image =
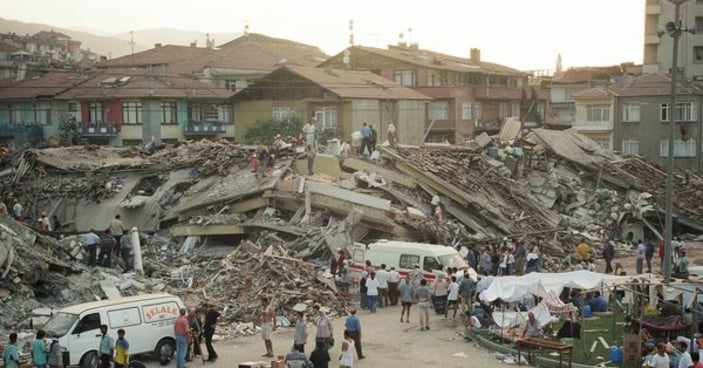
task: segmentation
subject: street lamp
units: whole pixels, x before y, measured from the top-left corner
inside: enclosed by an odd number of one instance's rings
[[[673,219],[673,181],[675,160],[674,159],[674,140],[676,120],[676,89],[678,73],[678,48],[679,38],[682,32],[690,30],[687,27],[683,26],[680,17],[680,6],[688,0],[668,0],[675,5],[674,21],[666,23],[665,27],[657,32],[660,37],[665,33],[669,34],[673,39],[673,50],[671,72],[671,84],[670,101],[667,116],[669,125],[667,174],[665,206],[665,248],[662,271],[665,283],[669,283],[671,278],[672,258],[672,241]]]

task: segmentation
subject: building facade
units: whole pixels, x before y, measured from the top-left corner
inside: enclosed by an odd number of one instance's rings
[[[578,132],[592,139],[602,147],[606,149],[613,150],[613,136],[615,101],[615,95],[606,87],[593,88],[575,93],[573,95],[575,113],[572,125]]]

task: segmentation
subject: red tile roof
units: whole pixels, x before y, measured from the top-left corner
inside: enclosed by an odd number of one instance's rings
[[[441,70],[447,70],[461,72],[469,72],[498,75],[521,76],[527,76],[527,73],[505,66],[499,64],[482,61],[475,62],[469,58],[464,58],[412,47],[405,47],[389,46],[389,49],[384,49],[362,46],[351,46],[350,50],[353,56],[355,50],[358,50],[382,56],[392,58],[404,62],[425,67],[430,69]],[[333,57],[337,58],[341,53]]]
[[[615,76],[622,74],[622,67],[618,65],[617,66],[595,67],[576,67],[567,69],[566,71],[555,73],[552,79],[552,83],[579,83],[597,80],[608,80]]]
[[[190,78],[180,77],[155,77],[147,75],[144,69],[119,69],[115,68],[105,70],[89,79],[84,83],[61,94],[58,98],[67,99],[89,99],[112,98],[181,98],[196,99],[211,98],[222,99],[230,97],[231,91],[221,88],[215,88]]]
[[[102,68],[128,67],[135,66],[143,66],[155,64],[172,64],[178,62],[185,61],[196,60],[215,51],[211,49],[186,46],[170,45],[166,45],[157,47],[130,55],[123,56],[118,58],[107,60],[96,65],[97,67]]]
[[[248,34],[220,46],[220,49],[201,57],[174,62],[169,69],[178,74],[198,72],[207,67],[213,68],[258,70],[266,72],[270,72],[283,65],[316,66],[328,58],[318,47],[283,39],[279,39],[257,34]]]
[[[42,97],[52,97],[58,95],[74,86],[84,82],[89,78],[85,75],[79,75],[68,72],[50,72],[40,76],[19,81],[15,81],[5,80],[0,83],[0,100],[11,100],[26,99]]]
[[[429,100],[432,98],[368,71],[337,70],[318,68],[294,66],[286,66],[280,68],[256,82],[250,87],[241,92],[242,93],[248,89],[256,89],[258,84],[265,83],[269,86],[274,86],[279,78],[284,77],[284,83],[290,83],[291,80],[283,76],[289,73],[309,81],[334,94],[340,98],[351,99]]]
[[[611,87],[610,90],[619,96],[662,96],[669,95],[671,91],[671,80],[670,76],[662,74],[643,74],[632,79]],[[703,94],[703,89],[700,85],[689,80],[679,80],[677,87],[677,94],[684,95]]]
[[[615,94],[609,88],[603,87],[594,87],[577,92],[573,94],[573,97],[580,98],[607,98],[612,96]]]
[[[4,42],[0,42],[0,52],[13,52],[18,51],[23,49],[20,48],[15,46]]]

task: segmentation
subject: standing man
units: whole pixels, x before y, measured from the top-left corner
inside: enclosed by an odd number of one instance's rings
[[[396,306],[398,302],[398,296],[399,290],[398,288],[400,280],[400,275],[395,269],[395,267],[391,266],[388,276],[388,290],[390,302],[391,305]]]
[[[459,292],[461,296],[462,300],[462,312],[467,313],[468,311],[468,315],[471,315],[473,303],[472,301],[473,297],[474,282],[471,278],[469,274],[468,269],[465,269],[463,275],[461,282],[459,286]]]
[[[186,361],[192,361],[193,357],[202,356],[201,347],[202,336],[203,334],[202,322],[199,315],[197,308],[191,306],[188,316],[189,326],[191,339],[190,337]],[[125,237],[121,238],[124,239]]]
[[[370,313],[376,313],[377,305],[378,305],[379,285],[378,281],[376,278],[376,274],[373,270],[369,275],[370,276],[366,279],[367,295],[367,301]]]
[[[261,328],[262,338],[265,344],[266,352],[263,356],[266,357],[274,357],[272,343],[272,334],[276,327],[275,313],[267,297],[262,297],[259,315],[258,322]]]
[[[360,131],[361,135],[361,143],[359,153],[362,156],[367,156],[366,150],[368,150],[370,156],[371,151],[370,144],[373,132],[366,122],[364,122]]]
[[[584,238],[583,238],[580,244],[577,245],[576,249],[576,253],[580,262],[586,262],[589,258],[590,260],[590,246],[586,243],[586,239]]]
[[[133,255],[132,257],[133,246],[129,234],[129,230],[124,230],[121,238],[120,239],[120,244],[121,252],[125,268],[123,269],[126,271],[131,271],[133,264]]]
[[[367,288],[366,283],[368,276],[368,271],[364,270],[359,281],[359,285],[360,305],[361,309],[368,309],[369,307],[367,293]]]
[[[100,252],[98,264],[102,266],[110,268],[112,265],[112,252],[115,246],[116,242],[112,234],[111,229],[107,228],[105,232],[100,238]]]
[[[19,368],[19,351],[17,347],[17,341],[18,337],[17,333],[12,332],[9,336],[9,343],[5,344],[3,352],[3,359],[5,363],[5,368]]]
[[[115,356],[114,358],[115,368],[127,368],[129,364],[129,344],[125,337],[125,329],[118,329],[117,333],[118,337],[115,346]]]
[[[309,121],[303,126],[302,130],[305,136],[306,144],[307,146],[311,146],[316,151],[317,145],[315,140],[316,132],[316,119],[314,113],[313,113]]]
[[[211,304],[205,304],[205,310],[206,312],[205,316],[203,329],[206,347],[208,354],[208,359],[205,361],[213,362],[217,360],[218,356],[212,345],[212,338],[215,332],[216,324],[220,316],[220,313],[213,309]]]
[[[46,335],[43,330],[38,330],[34,339],[31,344],[31,353],[33,362],[36,368],[46,368],[47,364],[47,355],[48,351],[44,339]]]
[[[356,313],[356,309],[354,308],[350,310],[350,314],[347,318],[345,322],[345,332],[353,339],[357,354],[358,359],[364,359],[364,355],[362,354],[361,337],[361,324],[359,319]]]
[[[304,354],[304,348],[306,344],[308,335],[308,327],[306,322],[304,318],[304,313],[301,311],[296,312],[297,318],[295,326],[294,343],[294,349]]]
[[[431,306],[430,301],[431,292],[427,286],[427,280],[422,279],[419,287],[415,290],[414,295],[419,311],[419,318],[421,327],[421,331],[430,329],[429,324],[429,310]]]
[[[610,241],[606,240],[606,244],[603,250],[602,254],[605,260],[606,265],[605,272],[607,274],[613,272],[612,263],[615,253],[614,247],[612,243]]]
[[[125,231],[123,223],[121,220],[121,217],[118,213],[109,223],[108,227],[113,235],[117,244],[121,244],[120,240],[122,237],[122,235]]]
[[[413,288],[413,290],[417,289],[420,285],[423,278],[423,271],[420,267],[420,265],[416,263],[413,267],[409,274],[410,278],[411,285]]]
[[[319,313],[319,316],[316,324],[317,328],[316,335],[316,343],[320,343],[324,344],[326,350],[329,350],[332,346],[334,342],[334,334],[333,325],[331,321],[319,304],[314,304],[313,309]]]
[[[444,315],[445,315],[445,319],[448,318],[448,312],[451,307],[453,310],[453,317],[455,320],[458,307],[457,303],[459,295],[459,286],[456,280],[456,276],[452,275],[451,278],[451,282],[448,287],[447,304]]]
[[[400,321],[403,322],[403,316],[406,315],[406,322],[409,323],[410,310],[413,302],[413,286],[410,284],[408,276],[404,276],[400,288],[400,296],[402,309],[401,312]]]
[[[636,274],[639,274],[638,275],[643,273],[643,265],[645,260],[646,252],[646,248],[642,241],[638,239],[637,244],[638,244],[636,250]]]
[[[188,343],[190,336],[190,330],[185,308],[180,308],[179,313],[179,317],[175,320],[174,325],[174,330],[176,337],[176,344],[177,358],[176,362],[177,368],[185,368],[185,363],[186,353],[188,349]]]
[[[378,287],[379,303],[381,308],[389,306],[388,282],[389,278],[389,273],[386,269],[386,265],[381,263],[381,268],[376,274],[376,279],[378,282]]]
[[[370,150],[369,148],[369,153],[372,154],[376,147],[378,136],[377,132],[374,128],[373,125],[369,125],[369,129],[371,130],[371,136],[369,142]]]
[[[387,133],[390,146],[394,148],[396,147],[396,128],[392,121],[389,121],[387,127]]]
[[[113,338],[108,335],[107,336],[108,326],[104,324],[100,326],[100,330],[102,335],[98,349],[100,362],[100,368],[110,368],[110,364],[113,360],[115,343]],[[183,368],[182,366],[177,368]]]
[[[78,236],[85,242],[88,253],[88,264],[92,267],[96,266],[97,254],[97,249],[101,241],[100,237],[95,233],[94,229],[91,228],[89,232]]]

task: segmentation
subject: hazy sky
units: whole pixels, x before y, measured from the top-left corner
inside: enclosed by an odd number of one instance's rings
[[[520,69],[554,69],[557,54],[561,52],[564,66],[611,65],[629,61],[641,63],[643,51],[644,0],[442,0],[424,1],[368,0],[139,0],[1,0],[2,10],[0,17],[24,21],[45,23],[62,27],[83,27],[118,33],[149,28],[170,27],[207,32],[242,32],[245,24],[249,23],[250,31],[316,45],[329,54],[336,54],[348,46],[349,20],[354,19],[355,44],[383,47],[397,41],[400,32],[408,39],[408,28],[413,28],[408,40],[420,43],[420,47],[459,56],[468,56],[471,47],[481,48],[482,59]],[[218,44],[228,40],[216,40]]]

